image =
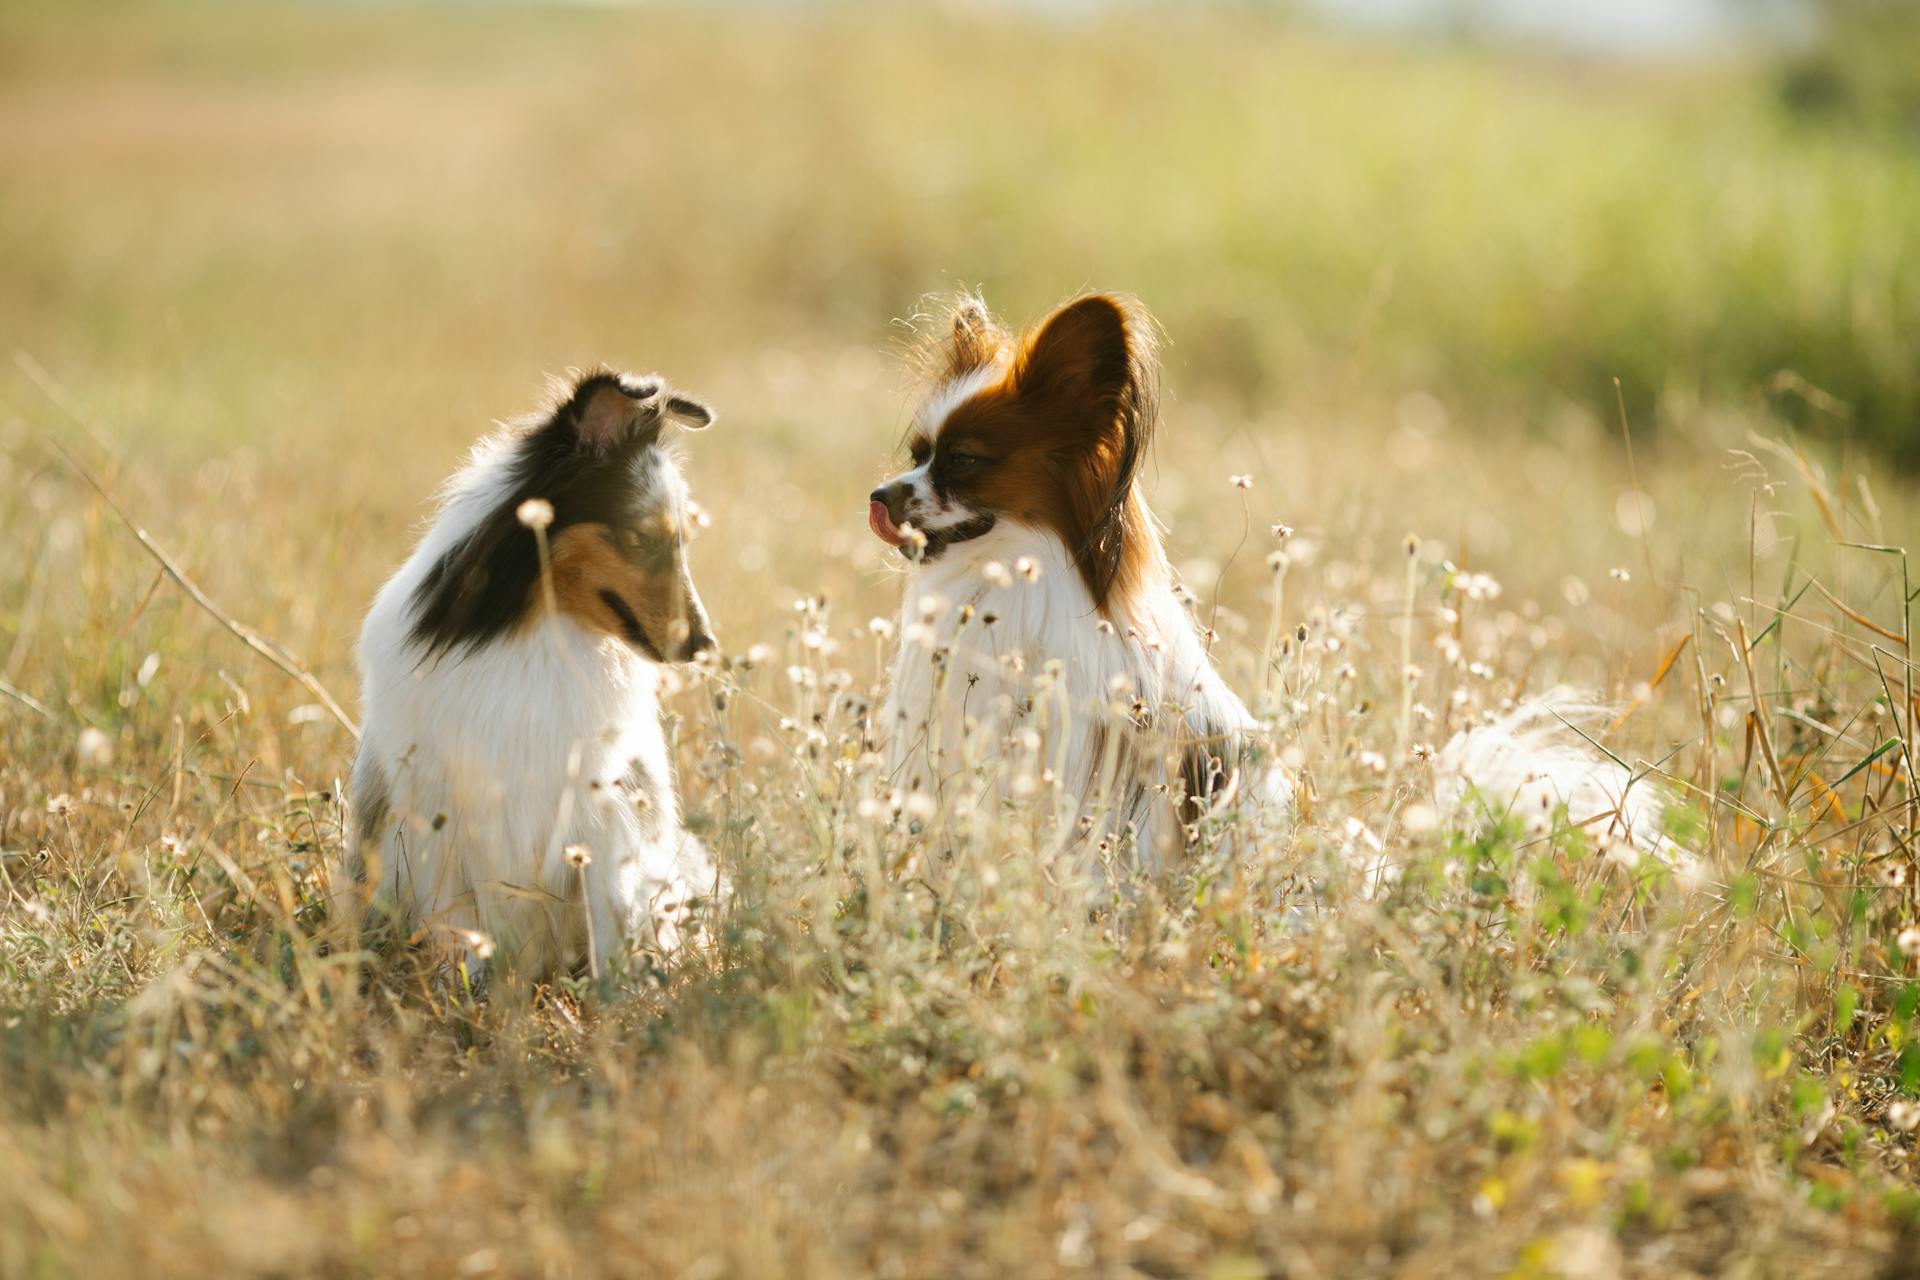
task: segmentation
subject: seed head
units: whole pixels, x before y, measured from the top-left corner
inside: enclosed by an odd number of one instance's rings
[[[536,497],[525,500],[516,507],[516,517],[520,524],[537,532],[545,530],[551,526],[555,517],[554,509],[551,503],[545,499]]]
[[[569,866],[581,870],[591,864],[593,857],[591,849],[586,845],[577,843],[566,846],[564,850],[564,857]]]

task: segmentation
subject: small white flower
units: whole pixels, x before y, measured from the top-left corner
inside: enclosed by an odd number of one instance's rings
[[[908,817],[925,821],[935,816],[938,811],[938,805],[934,798],[925,792],[916,791],[906,796],[902,807],[903,811]]]
[[[472,950],[477,959],[485,961],[491,958],[495,951],[495,943],[487,934],[471,930],[464,933],[465,944]]]
[[[1021,578],[1030,583],[1038,580],[1042,573],[1041,566],[1030,557],[1022,556],[1015,561],[1014,570]]]
[[[980,574],[991,586],[1004,589],[1011,585],[1012,577],[1005,564],[996,559],[986,561],[980,568]]]
[[[536,497],[525,500],[516,507],[516,517],[519,523],[528,528],[537,531],[543,531],[552,525],[555,517],[554,509],[551,503],[545,499]]]
[[[1232,487],[1242,490],[1250,490],[1253,485],[1253,477],[1249,474],[1239,474],[1229,476],[1229,482]]]
[[[760,666],[771,660],[774,655],[774,650],[772,646],[764,642],[758,642],[749,647],[745,655],[748,666]]]
[[[867,629],[870,635],[883,639],[890,638],[894,632],[894,624],[890,619],[880,616],[874,616],[867,622]]]
[[[1640,850],[1634,842],[1610,830],[1602,833],[1596,843],[1600,845],[1607,861],[1611,862],[1625,870],[1632,870],[1639,865],[1641,858]]]
[[[920,596],[917,601],[917,611],[922,619],[931,619],[946,610],[949,602],[942,596],[936,593],[928,593]]]
[[[1898,947],[1903,954],[1909,958],[1920,958],[1920,926],[1909,925],[1898,934],[1896,940]]]
[[[1502,593],[1503,589],[1500,583],[1489,575],[1482,573],[1468,573],[1456,578],[1456,586],[1470,601],[1486,601],[1497,599]]]
[[[1887,1110],[1886,1117],[1890,1126],[1903,1133],[1911,1133],[1920,1127],[1920,1106],[1910,1101],[1902,1099],[1891,1104]]]
[[[1609,570],[1610,576],[1615,580],[1624,583],[1630,580],[1630,572],[1624,567],[1615,567]]]
[[[88,726],[79,733],[76,745],[77,755],[82,762],[103,767],[111,762],[113,754],[112,741],[105,732],[95,726]]]
[[[937,644],[937,635],[932,627],[924,623],[914,623],[905,627],[902,633],[902,639],[907,645],[930,649]]]
[[[566,846],[563,852],[566,863],[571,867],[578,869],[584,868],[591,864],[593,856],[590,848],[584,844],[577,843]]]

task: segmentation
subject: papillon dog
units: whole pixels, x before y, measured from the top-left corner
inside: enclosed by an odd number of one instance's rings
[[[907,441],[912,465],[870,494],[869,528],[912,561],[882,725],[897,786],[937,791],[970,766],[1024,752],[1020,767],[1077,799],[1077,824],[1130,844],[1138,861],[1156,866],[1186,842],[1189,827],[1224,800],[1243,795],[1270,813],[1288,809],[1292,787],[1247,708],[1221,679],[1184,604],[1138,478],[1155,433],[1157,405],[1156,329],[1143,310],[1124,298],[1092,294],[1062,306],[1026,336],[1009,335],[975,298],[962,299],[931,356],[933,387],[913,417]]]
[[[596,371],[573,379],[551,411],[482,441],[443,489],[437,515],[407,560],[379,592],[364,625],[358,652],[366,723],[352,775],[348,869],[373,911],[473,968],[494,954],[512,970],[537,977],[582,966],[602,973],[631,946],[676,947],[695,899],[716,889],[715,870],[700,843],[681,826],[658,699],[659,666],[696,659],[715,642],[686,560],[691,506],[673,447],[676,432],[709,426],[713,412],[654,377]]]
[[[1268,823],[1290,814],[1296,784],[1256,719],[1220,676],[1166,555],[1163,530],[1144,500],[1139,476],[1156,428],[1157,327],[1137,302],[1099,293],[1076,298],[1021,335],[1008,332],[972,297],[962,298],[922,353],[928,387],[906,433],[911,466],[871,491],[870,530],[911,562],[881,725],[895,786],[938,794],[983,778],[997,791],[1058,791],[1077,830],[1153,869],[1206,837],[1209,817],[1227,813]],[[1567,721],[1592,712],[1558,692],[1455,738],[1433,757],[1435,796],[1456,811],[1474,800],[1495,808],[1565,806],[1577,819],[1605,813],[1611,830],[1658,843],[1658,801],[1647,787],[1630,797],[1627,772],[1572,743]]]

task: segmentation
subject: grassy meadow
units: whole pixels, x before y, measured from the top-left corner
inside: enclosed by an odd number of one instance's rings
[[[1764,58],[1638,67],[1345,41],[1231,6],[1047,18],[1011,10],[26,4],[0,13],[0,1276],[485,1276],[1909,1276],[1920,1266],[1920,960],[1910,548],[1920,548],[1920,151],[1898,127],[1794,113]],[[363,611],[473,437],[541,401],[546,374],[597,361],[667,374],[722,415],[687,451],[692,490],[714,518],[691,557],[728,661],[671,698],[684,805],[737,887],[695,954],[524,998],[465,999],[411,955],[362,955],[329,929],[323,903],[354,741],[320,701],[189,600],[55,445],[70,451],[224,612],[283,647],[356,716],[352,650]],[[1242,862],[1119,878],[1101,910],[1056,877],[1019,821],[927,812],[879,779],[862,734],[900,579],[862,517],[910,411],[899,346],[927,294],[974,285],[1016,322],[1087,286],[1136,292],[1167,328],[1167,393],[1152,498],[1227,671],[1308,779],[1301,822]],[[1568,682],[1618,705],[1598,744],[1673,794],[1672,833],[1698,860],[1688,874],[1604,851],[1537,817],[1463,834],[1429,828],[1420,751],[1518,696]],[[1363,893],[1352,855],[1381,848],[1401,871],[1386,893]]]

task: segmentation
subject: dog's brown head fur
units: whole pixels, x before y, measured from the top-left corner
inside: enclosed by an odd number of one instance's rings
[[[692,581],[685,553],[694,518],[666,432],[669,427],[701,429],[713,420],[711,409],[654,378],[597,370],[574,379],[551,414],[510,441],[504,490],[476,530],[438,561],[416,594],[412,637],[433,652],[470,647],[533,623],[547,606],[540,541],[544,537],[553,608],[588,630],[619,638],[657,662],[687,660],[713,644],[708,618]]]
[[[913,468],[875,491],[872,500],[887,507],[881,530],[908,521],[925,535],[930,556],[1007,518],[1054,532],[1067,549],[1098,609],[1136,589],[1159,548],[1159,534],[1135,485],[1154,430],[1157,394],[1156,327],[1139,304],[1114,294],[1089,294],[1068,302],[1017,338],[1004,332],[975,297],[963,298],[921,360],[934,385],[908,436]]]

